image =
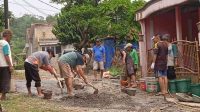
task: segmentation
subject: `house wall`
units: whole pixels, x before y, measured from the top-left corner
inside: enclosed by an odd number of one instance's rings
[[[31,55],[34,52],[44,50],[45,47],[45,51],[47,48],[53,48],[54,50],[55,51],[60,49],[58,44],[59,43],[58,40],[52,32],[52,28],[53,28],[51,25],[47,24],[33,24],[32,23],[31,28],[28,29],[31,30],[27,33],[27,37],[28,41],[27,41],[29,45],[28,51],[27,52],[27,56]]]
[[[154,33],[157,34],[166,34],[166,33],[170,34],[170,36],[174,39],[172,40],[176,39],[176,23],[175,16],[175,12],[176,11],[172,10],[158,15],[156,15],[153,17],[154,23]]]
[[[167,33],[171,35],[172,39],[171,39],[172,41],[177,40],[176,27],[175,11],[173,10],[166,12],[161,14],[153,15],[145,19],[145,31],[147,42],[147,49],[150,49],[152,46],[152,41],[151,39],[153,35],[150,33],[153,31],[153,34],[163,34]],[[194,9],[196,10],[190,10],[186,11],[182,10],[181,12],[182,34],[182,39],[185,40],[194,41],[195,39],[198,40],[198,30],[196,24],[199,20],[198,11],[198,9]],[[151,19],[153,19],[153,29],[152,31],[151,28]]]
[[[37,27],[36,25],[35,32],[35,37],[40,40],[41,39],[56,39],[55,35],[52,33],[52,26],[48,25],[38,25]]]
[[[196,25],[196,24],[199,20],[198,14],[198,10],[197,8],[194,10],[182,10],[182,24],[183,38],[184,40],[195,41],[195,39],[198,40],[198,29]]]

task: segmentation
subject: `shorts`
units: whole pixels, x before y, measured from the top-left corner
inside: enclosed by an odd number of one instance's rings
[[[167,77],[167,70],[157,70],[153,73],[155,73],[155,76],[156,78],[161,77]]]
[[[170,80],[176,79],[176,76],[174,66],[168,66],[167,73],[167,78]]]
[[[11,74],[9,68],[10,67],[0,67],[0,93],[8,93],[10,89]]]
[[[104,70],[104,62],[102,61],[99,62],[95,61],[93,63],[93,70],[99,70],[97,69]]]
[[[74,76],[74,75],[70,66],[68,63],[65,63],[58,61],[58,63],[60,71],[61,78],[73,78]]]

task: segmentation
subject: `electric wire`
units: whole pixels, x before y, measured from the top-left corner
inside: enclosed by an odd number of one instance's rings
[[[25,3],[31,7],[36,10],[40,13],[46,15],[50,15],[40,10],[36,7],[31,4],[25,0],[23,0]]]
[[[61,10],[59,9],[58,8],[51,5],[41,0],[38,0],[38,1],[51,7],[58,10]]]
[[[21,4],[19,3],[14,0],[16,2],[9,2],[9,3],[20,6],[26,7],[30,7],[32,6]],[[44,9],[42,8],[36,8],[39,9],[47,11],[56,12],[55,10]]]

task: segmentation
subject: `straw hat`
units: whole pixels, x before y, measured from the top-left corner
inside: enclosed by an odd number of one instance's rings
[[[129,47],[132,47],[132,44],[131,43],[127,43],[124,48],[125,49]]]

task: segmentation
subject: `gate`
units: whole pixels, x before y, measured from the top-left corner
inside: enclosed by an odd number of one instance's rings
[[[178,63],[176,67],[175,65],[176,73],[177,78],[191,78],[192,80],[192,82],[200,82],[200,60],[199,53],[200,55],[198,43],[197,41],[193,41],[179,40],[181,41],[176,41],[172,42],[172,43],[177,45],[178,51],[177,59]],[[153,49],[149,50],[148,51],[148,74],[151,75],[153,74],[153,72],[150,68],[153,57]]]

